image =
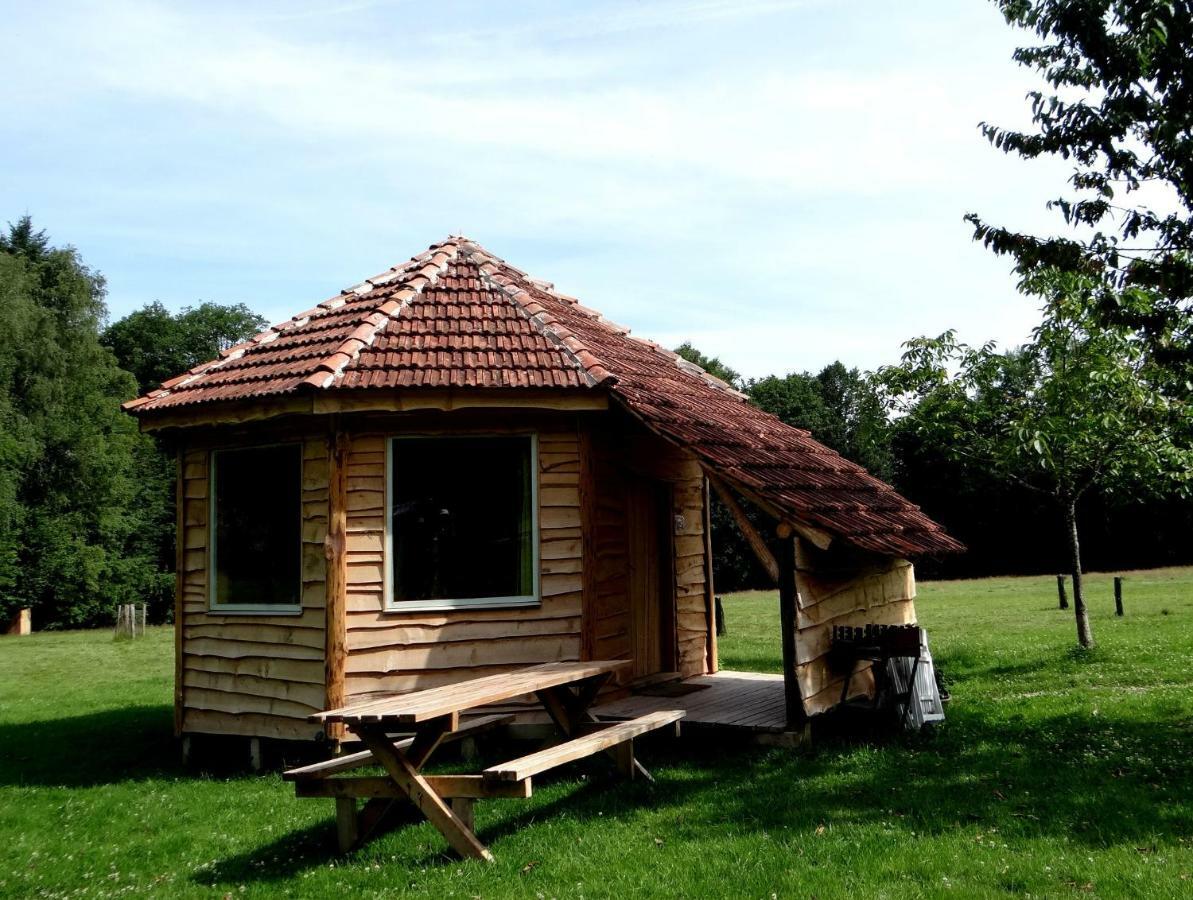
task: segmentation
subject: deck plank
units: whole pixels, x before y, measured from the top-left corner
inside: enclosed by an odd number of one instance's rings
[[[700,685],[704,689],[677,696],[652,696],[644,694],[633,695],[598,706],[592,711],[598,718],[615,719],[640,717],[665,709],[684,710],[687,725],[733,728],[749,731],[781,732],[786,730],[786,712],[782,675],[725,671],[710,675],[697,676],[685,680],[685,684]]]

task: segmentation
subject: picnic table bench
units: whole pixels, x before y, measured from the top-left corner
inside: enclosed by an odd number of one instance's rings
[[[627,660],[548,663],[419,691],[369,699],[310,716],[314,722],[341,722],[365,745],[365,750],[287,771],[283,778],[295,782],[296,796],[333,798],[336,802],[338,842],[344,853],[370,839],[395,803],[407,800],[432,823],[462,857],[492,861],[492,855],[474,833],[473,805],[476,799],[499,797],[530,798],[533,776],[575,760],[607,750],[625,777],[649,774],[633,756],[633,739],[641,735],[670,726],[678,729],[683,710],[658,711],[627,721],[609,723],[597,721],[589,711],[601,688],[617,670],[632,664]],[[512,715],[487,715],[461,723],[461,713],[516,698],[533,693],[564,736],[563,742],[473,774],[432,775],[421,772],[438,746],[511,722]],[[387,775],[379,777],[331,777],[340,773],[368,765],[382,765]],[[357,799],[365,799],[364,809],[357,810]],[[392,733],[411,733],[396,741]]]

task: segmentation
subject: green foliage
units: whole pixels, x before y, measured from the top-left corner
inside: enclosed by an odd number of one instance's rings
[[[1035,131],[1019,132],[983,123],[983,133],[997,149],[1029,159],[1050,155],[1074,162],[1070,195],[1049,202],[1067,224],[1085,229],[1086,237],[1038,237],[991,225],[973,214],[967,217],[975,225],[975,236],[997,253],[1014,256],[1019,273],[1027,279],[1053,268],[1097,279],[1090,303],[1106,321],[1126,325],[1146,337],[1156,358],[1185,379],[1193,366],[1193,6],[1188,0],[996,0],[1009,24],[1035,34],[1041,43],[1016,50],[1014,60],[1041,73],[1053,91],[1029,94]]]
[[[689,342],[685,342],[673,351],[684,359],[699,366],[710,374],[736,389],[741,387],[742,380],[740,374],[725,364],[718,357],[709,357],[703,354]]]
[[[909,424],[951,455],[987,466],[998,475],[1066,503],[1077,499],[1096,483],[1113,490],[1164,492],[1187,489],[1193,481],[1193,458],[1189,446],[1191,407],[1166,395],[1139,342],[1123,327],[1104,327],[1089,314],[1090,280],[1064,272],[1049,272],[1033,279],[1032,285],[1047,303],[1044,319],[1027,345],[1004,353],[990,343],[977,348],[958,343],[953,332],[907,342],[902,365],[880,370],[878,377],[899,413],[909,416]]]
[[[4,427],[0,442],[0,616],[24,606],[32,607],[38,627],[81,625],[104,620],[115,603],[153,601],[169,588],[156,569],[152,543],[138,494],[138,463],[151,449],[118,404],[136,394],[134,381],[99,342],[99,328],[105,311],[103,278],[85,268],[73,248],[53,248],[25,216],[0,242],[0,416]]]
[[[221,350],[247,339],[264,328],[267,321],[242,304],[224,305],[208,302],[172,314],[159,303],[154,302],[109,325],[102,333],[101,340],[114,354],[119,365],[137,379],[137,393],[142,393],[199,364],[215,358]],[[153,440],[144,440],[137,445],[133,464],[136,470],[143,542],[153,552],[158,572],[169,573],[174,567],[176,521],[174,507],[175,463],[171,448],[159,448]],[[171,576],[162,574],[164,587],[170,587]]]
[[[187,307],[172,315],[160,302],[154,302],[110,325],[102,333],[102,342],[114,353],[122,368],[135,375],[140,393],[147,391],[201,363],[217,357],[218,353],[262,330],[269,323],[243,304],[225,305],[207,302],[195,307]]]
[[[752,380],[745,385],[745,391],[754,404],[791,425],[810,431],[814,438],[849,459],[860,464],[877,477],[890,480],[893,474],[894,464],[890,443],[890,427],[882,399],[871,384],[856,368],[848,369],[839,361],[828,365],[815,375],[804,372]]]
[[[1193,486],[1193,414],[1187,402],[1168,397],[1164,380],[1128,327],[1103,325],[1091,312],[1089,298],[1098,285],[1089,278],[1050,269],[1030,278],[1027,285],[1046,302],[1044,318],[1028,345],[1003,353],[990,343],[976,348],[956,342],[954,333],[909,341],[901,365],[880,370],[876,378],[907,427],[947,455],[985,469],[995,477],[1051,498],[1064,517],[1080,643],[1092,646],[1081,588],[1082,567],[1077,509],[1080,499],[1092,487],[1159,496]]]

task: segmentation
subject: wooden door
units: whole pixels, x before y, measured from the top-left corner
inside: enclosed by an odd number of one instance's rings
[[[628,478],[626,497],[626,524],[630,644],[634,661],[633,675],[637,678],[673,669],[675,652],[674,603],[674,573],[670,523],[671,496],[668,485],[638,476]]]

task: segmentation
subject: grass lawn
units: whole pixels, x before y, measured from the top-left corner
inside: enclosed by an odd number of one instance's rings
[[[0,638],[0,897],[151,896],[715,897],[1122,896],[1193,897],[1193,569],[1130,573],[1125,589],[1126,618],[1115,620],[1108,577],[1090,577],[1096,650],[1076,653],[1072,612],[1057,611],[1052,578],[1013,578],[921,584],[918,611],[954,694],[945,726],[935,733],[874,743],[828,737],[809,753],[708,746],[647,745],[641,755],[659,779],[655,785],[609,782],[596,759],[537,784],[533,800],[478,803],[478,829],[497,857],[496,865],[449,862],[441,836],[425,823],[388,834],[350,858],[335,855],[331,801],[297,800],[277,775],[184,772],[171,738],[172,635],[160,628],[138,642],[114,643],[106,631]],[[753,592],[725,598],[729,635],[721,640],[722,667],[779,670],[776,597]]]

